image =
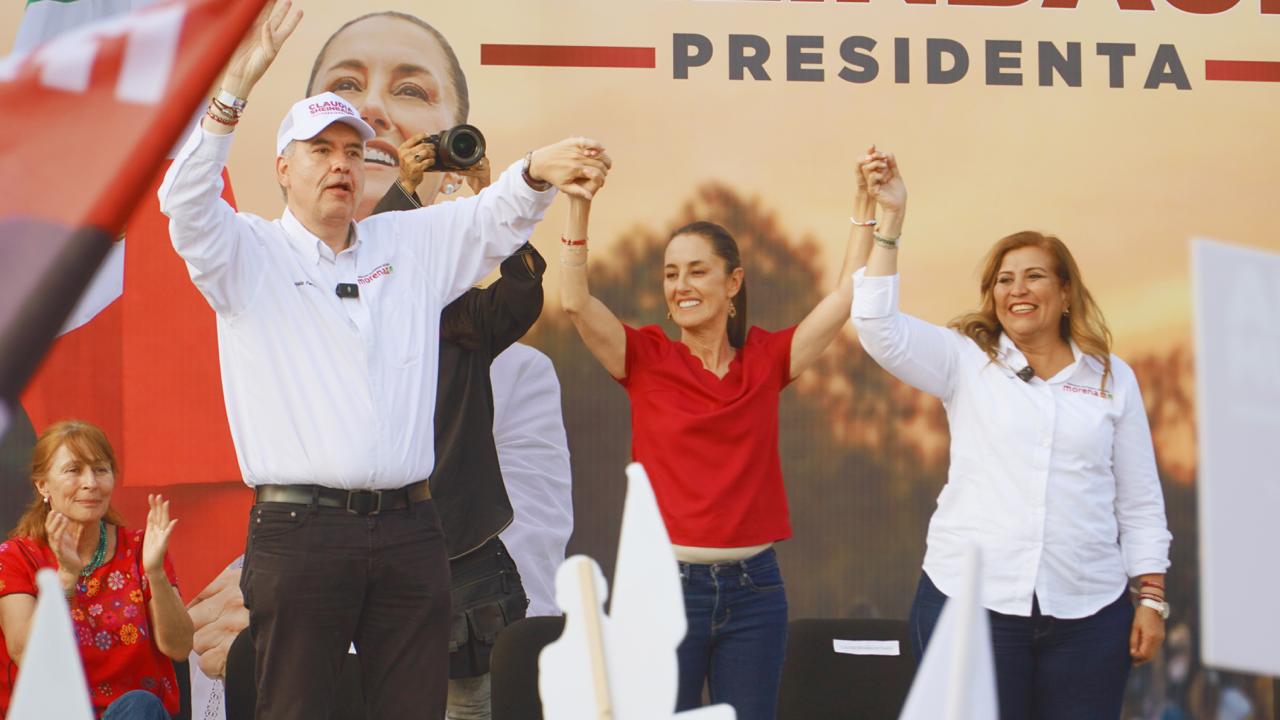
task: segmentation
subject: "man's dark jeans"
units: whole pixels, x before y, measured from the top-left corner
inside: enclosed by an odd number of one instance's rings
[[[278,720],[325,718],[332,713],[340,668],[352,641],[360,654],[364,695],[369,717],[413,717],[437,720],[444,718],[447,689],[450,612],[450,580],[444,540],[434,503],[428,500],[397,510],[362,517],[342,509],[280,503],[257,503],[251,510],[244,568],[241,581],[256,658],[257,717]]]

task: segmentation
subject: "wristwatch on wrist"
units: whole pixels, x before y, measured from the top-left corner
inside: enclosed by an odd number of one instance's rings
[[[1167,620],[1170,613],[1170,607],[1168,601],[1159,601],[1149,598],[1140,598],[1139,605],[1153,609],[1158,613],[1162,620]]]
[[[542,180],[538,180],[534,179],[530,172],[531,168],[532,150],[526,153],[522,169],[522,177],[531,188],[542,193],[552,187],[552,183]]]

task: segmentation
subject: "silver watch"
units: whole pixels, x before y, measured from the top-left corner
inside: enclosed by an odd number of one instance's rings
[[[1158,613],[1162,620],[1167,620],[1170,614],[1170,607],[1168,601],[1158,601],[1151,598],[1140,598],[1139,605],[1153,609]]]

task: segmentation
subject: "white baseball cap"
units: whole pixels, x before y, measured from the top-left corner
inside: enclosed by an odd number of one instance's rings
[[[277,136],[277,155],[283,154],[285,147],[291,142],[297,140],[309,140],[317,135],[334,122],[341,122],[347,124],[356,130],[365,142],[375,137],[375,132],[359,115],[353,106],[341,97],[331,92],[326,92],[301,100],[294,104],[281,123]]]

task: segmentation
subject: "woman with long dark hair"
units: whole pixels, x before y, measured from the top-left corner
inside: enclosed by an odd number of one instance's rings
[[[711,702],[732,704],[740,720],[774,718],[786,638],[787,606],[783,583],[772,545],[792,535],[778,449],[780,392],[826,350],[848,318],[853,269],[864,263],[871,241],[873,203],[860,183],[853,207],[853,221],[837,286],[796,326],[773,332],[748,325],[747,272],[735,238],[721,226],[701,220],[674,230],[665,249],[662,282],[668,316],[680,332],[673,342],[657,324],[637,329],[626,325],[589,292],[587,276],[587,202],[571,200],[570,217],[562,248],[561,300],[563,306],[590,351],[629,394],[632,410],[632,455],[648,472],[680,566],[688,624],[687,634],[679,649],[679,711],[699,706],[707,683]]]

